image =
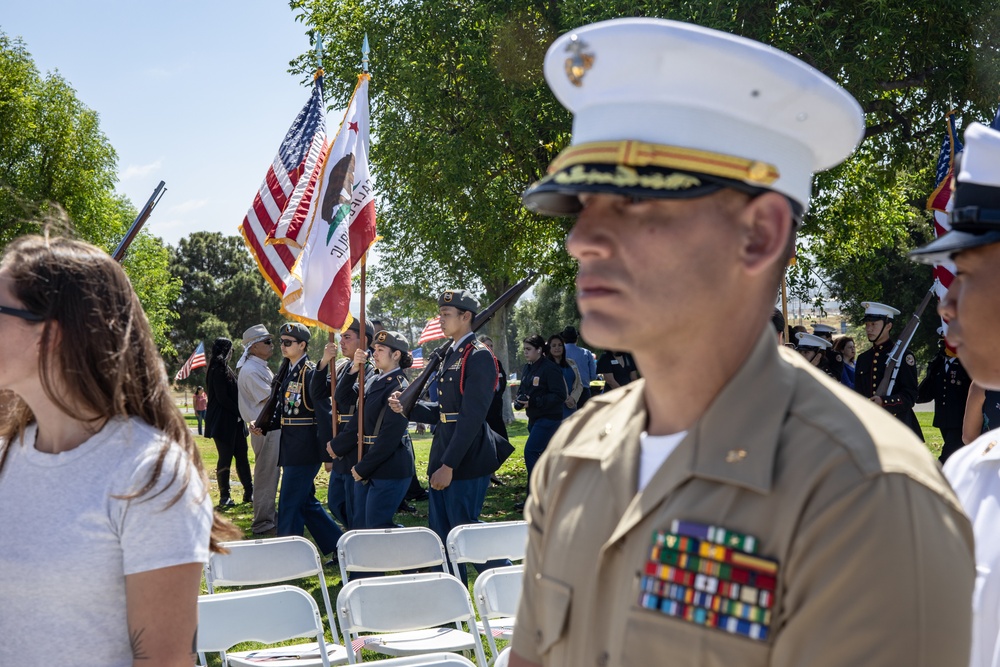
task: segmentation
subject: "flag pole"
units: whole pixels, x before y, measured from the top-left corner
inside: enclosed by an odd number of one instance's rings
[[[358,416],[357,420],[358,428],[358,460],[361,460],[363,453],[364,421],[364,391],[365,383],[363,363],[358,372],[358,404],[357,408]],[[365,290],[366,274],[366,255],[361,261],[360,284],[360,303],[359,328],[362,349],[367,350],[369,343],[365,334],[366,328],[366,318],[365,314],[366,306]]]
[[[365,293],[366,281],[366,268],[367,250],[361,259],[360,283],[359,332],[363,350],[367,350],[369,345],[366,334],[366,297]],[[365,385],[364,372],[364,363],[357,374],[359,379],[357,416],[358,432],[358,462],[363,457],[364,419],[364,389]],[[368,59],[369,47],[367,33],[365,33],[362,48],[362,66],[364,74],[368,74]]]
[[[337,357],[336,352],[330,362],[329,369],[331,377],[330,387],[331,409],[331,432],[333,437],[336,437],[338,433],[338,410],[335,398],[336,384],[337,380],[336,365],[336,359]],[[323,62],[323,34],[317,31],[315,48],[316,68],[314,79],[318,79],[324,75]],[[334,334],[330,331],[328,342],[335,339]]]

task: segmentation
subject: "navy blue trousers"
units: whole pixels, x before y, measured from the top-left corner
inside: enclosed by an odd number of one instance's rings
[[[352,525],[352,529],[366,529],[393,528],[397,526],[393,520],[394,515],[405,496],[410,484],[410,478],[392,479],[373,479],[362,482],[354,482],[354,517],[361,525]]]
[[[480,523],[479,518],[490,482],[490,475],[481,477],[459,480],[453,479],[450,485],[442,490],[428,489],[429,499],[429,527],[440,537],[442,544],[446,544],[448,532],[456,526],[474,523]],[[501,560],[474,565],[479,573],[490,568],[510,565],[510,560]],[[464,563],[459,568],[459,578],[467,584],[467,573]]]
[[[337,541],[343,533],[315,496],[314,480],[321,464],[315,464],[283,467],[277,518],[277,536],[302,536],[307,527],[322,554],[330,554],[336,550]]]
[[[350,472],[343,474],[331,471],[330,476],[328,494],[328,506],[332,515],[341,523],[345,530],[350,530],[356,527],[353,523],[354,487],[355,482]]]

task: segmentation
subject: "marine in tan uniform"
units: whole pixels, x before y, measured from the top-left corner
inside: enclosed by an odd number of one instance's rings
[[[652,19],[627,19],[596,24],[565,34],[550,47],[544,68],[555,95],[575,115],[572,144],[524,195],[526,206],[545,215],[577,215],[566,249],[578,260],[577,294],[583,337],[598,347],[631,351],[645,379],[593,401],[565,422],[536,467],[525,514],[530,526],[523,592],[512,643],[511,665],[669,665],[673,667],[963,665],[968,660],[973,566],[971,526],[926,448],[894,417],[809,366],[799,354],[775,346],[767,316],[809,198],[812,174],[843,161],[863,135],[864,121],[857,103],[830,80],[794,58],[758,43],[690,25]],[[724,347],[702,332],[724,326],[730,334]]]

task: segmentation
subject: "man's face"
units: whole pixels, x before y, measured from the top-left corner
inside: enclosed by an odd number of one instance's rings
[[[866,336],[871,343],[881,343],[888,339],[892,324],[886,320],[869,320],[864,322]]]
[[[666,341],[693,340],[704,334],[706,305],[716,304],[739,276],[737,258],[739,243],[735,220],[739,204],[747,201],[744,195],[728,192],[690,200],[668,199],[633,200],[622,196],[602,194],[581,194],[582,209],[566,241],[567,252],[578,260],[577,301],[582,316],[580,333],[588,342],[601,348],[633,351],[660,346]]]
[[[464,328],[465,312],[452,306],[439,306],[440,326],[445,336],[453,338],[458,334],[462,332]]]
[[[273,351],[273,341],[271,337],[269,337],[253,344],[250,349],[250,354],[263,359],[269,359]]]
[[[306,344],[290,336],[283,335],[280,339],[281,343],[281,350],[282,356],[293,362],[298,360],[304,353]]]
[[[1000,354],[997,350],[1000,337],[1000,259],[1000,243],[969,249],[955,256],[956,274],[947,294],[938,307],[939,314],[948,322],[947,342],[956,349],[962,364],[977,383],[991,390],[1000,390]]]
[[[340,348],[342,353],[345,357],[352,358],[359,347],[360,343],[360,339],[358,333],[349,329],[341,334],[340,341]]]

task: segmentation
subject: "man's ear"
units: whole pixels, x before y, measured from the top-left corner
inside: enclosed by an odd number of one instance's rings
[[[793,227],[791,206],[783,195],[773,192],[768,192],[752,198],[745,205],[739,217],[741,230],[743,234],[740,255],[745,270],[752,275],[770,271],[775,264],[780,263],[783,267],[788,261],[786,254]]]

